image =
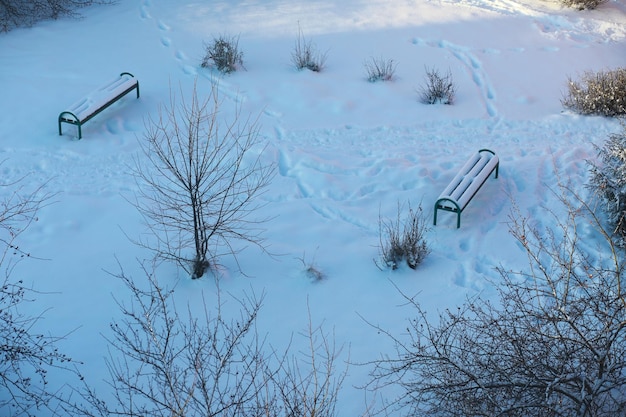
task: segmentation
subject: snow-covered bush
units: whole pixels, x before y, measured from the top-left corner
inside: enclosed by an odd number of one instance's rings
[[[584,115],[591,114],[595,114],[607,116],[614,116],[626,114],[626,68],[619,68],[614,70],[591,72],[585,72],[582,76],[580,81],[575,81],[570,78],[568,80],[568,90],[565,96],[561,101],[564,106]]]
[[[386,81],[392,81],[394,77],[397,64],[394,63],[393,59],[377,58],[372,57],[367,61],[365,61],[364,65],[366,72],[367,79],[369,82]]]
[[[602,147],[598,147],[598,154],[600,160],[598,164],[591,162],[591,169],[592,175],[590,183],[590,188],[599,196],[603,203],[603,207],[617,242],[621,246],[626,246],[626,124],[623,124],[623,128],[621,132],[610,135]]]
[[[393,270],[398,269],[401,263],[404,262],[412,269],[416,269],[430,252],[430,249],[426,241],[425,236],[428,229],[426,225],[427,223],[423,210],[420,204],[416,210],[412,209],[409,204],[409,212],[407,217],[401,222],[402,209],[398,203],[398,213],[395,220],[391,220],[379,219],[380,261],[375,263],[380,266],[379,262],[385,267]]]
[[[574,7],[582,10],[586,9],[591,10],[596,8],[603,3],[607,2],[607,0],[561,0],[561,3],[567,7]]]
[[[312,41],[306,39],[303,34],[301,28],[299,28],[298,34],[292,54],[291,58],[293,63],[297,70],[307,69],[316,72],[321,72],[323,69],[325,64],[327,53],[320,53],[316,48]]]
[[[238,47],[239,37],[228,37],[224,35],[221,35],[213,40],[210,44],[205,44],[205,55],[201,63],[201,67],[205,68],[213,66],[219,71],[223,73],[231,73],[243,66],[243,53]]]
[[[441,103],[449,105],[453,104],[455,96],[455,85],[449,70],[445,75],[441,75],[438,70],[426,68],[426,84],[422,86],[419,92],[421,101],[426,104],[432,104]]]

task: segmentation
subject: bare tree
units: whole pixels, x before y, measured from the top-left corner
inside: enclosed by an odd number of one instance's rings
[[[238,301],[241,307],[240,316],[228,320],[222,309],[222,301],[218,302],[213,315],[207,309],[198,317],[197,311],[179,311],[173,298],[174,289],[162,287],[158,281],[152,265],[145,265],[144,270],[143,286],[122,271],[115,276],[122,280],[130,292],[131,300],[127,302],[116,300],[124,318],[113,321],[110,327],[113,335],[107,339],[111,353],[106,361],[109,373],[108,381],[114,397],[113,405],[102,401],[96,392],[87,386],[82,396],[90,403],[88,407],[77,407],[81,414],[95,416],[163,416],[244,417],[263,416],[271,410],[273,395],[267,395],[267,382],[272,373],[267,370],[267,359],[263,354],[264,341],[256,334],[255,323],[263,299],[253,296]]]
[[[429,316],[413,297],[404,296],[416,308],[416,316],[409,321],[408,339],[384,332],[394,340],[397,349],[394,355],[385,355],[376,361],[370,387],[398,383],[404,393],[390,407],[408,409],[410,415],[462,416],[567,416],[594,417],[623,415],[626,411],[626,295],[622,287],[624,254],[613,242],[590,206],[565,187],[560,197],[567,208],[567,216],[553,215],[556,227],[544,228],[516,212],[511,215],[511,232],[528,257],[529,269],[518,273],[499,266],[499,302],[477,297],[470,299],[460,308],[443,312],[435,319]]]
[[[44,186],[40,186],[33,191],[27,191],[24,184],[26,180],[22,179],[15,182],[1,185],[0,190],[8,192],[0,203],[0,273],[4,275],[0,288],[0,415],[34,415],[44,412],[48,415],[56,415],[60,406],[67,398],[62,387],[50,385],[48,375],[51,370],[57,369],[78,375],[73,369],[74,360],[58,350],[57,343],[65,337],[39,333],[35,329],[43,314],[33,315],[23,312],[24,303],[31,302],[38,292],[25,284],[23,280],[14,277],[15,267],[19,261],[32,256],[18,244],[19,238],[37,218],[37,213],[39,209],[49,203],[52,196],[44,192]]]
[[[210,268],[215,266],[219,257],[225,254],[237,255],[232,243],[236,239],[263,247],[260,224],[264,219],[255,219],[251,215],[263,205],[258,199],[275,174],[273,166],[263,163],[258,123],[249,119],[242,120],[238,108],[231,121],[221,120],[221,106],[215,86],[206,100],[199,100],[195,86],[189,103],[177,104],[173,96],[169,107],[160,112],[159,120],[150,120],[142,149],[145,160],[137,159],[135,173],[140,183],[140,192],[136,204],[156,238],[157,244],[144,244],[155,250],[159,256],[178,262],[194,278],[199,278]]]
[[[330,337],[321,326],[317,327],[313,326],[309,310],[308,325],[306,331],[302,334],[308,341],[307,350],[302,352],[300,356],[286,354],[280,361],[279,369],[271,377],[274,389],[277,393],[277,408],[287,417],[336,417],[336,405],[341,388],[347,372],[347,367],[342,371],[337,371],[337,360],[342,349],[337,349],[334,342],[334,336]]]

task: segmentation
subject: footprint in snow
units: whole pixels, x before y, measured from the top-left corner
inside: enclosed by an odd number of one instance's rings
[[[170,29],[170,27],[166,24],[163,21],[159,20],[157,26],[158,24],[158,28],[163,31],[169,31]]]
[[[140,9],[140,18],[145,20],[146,19],[150,19],[151,17],[151,16],[148,10],[145,6],[141,6]]]
[[[288,154],[283,150],[279,150],[278,167],[278,171],[281,176],[287,177],[291,177],[291,172],[292,162]]]

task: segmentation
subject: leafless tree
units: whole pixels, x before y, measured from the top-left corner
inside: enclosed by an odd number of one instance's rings
[[[20,237],[37,218],[37,211],[50,202],[53,195],[45,193],[43,185],[30,192],[25,187],[26,182],[23,178],[15,182],[0,185],[0,190],[7,193],[0,202],[0,272],[3,276],[0,286],[0,415],[36,415],[42,413],[55,416],[58,408],[66,399],[63,388],[49,383],[48,372],[54,369],[59,369],[79,376],[73,369],[74,361],[58,349],[57,343],[65,337],[41,333],[36,330],[37,325],[44,313],[33,315],[23,312],[24,304],[33,301],[38,292],[16,277],[15,267],[19,261],[31,257],[30,253],[23,249],[19,244]]]
[[[266,368],[268,363],[263,351],[265,342],[256,333],[255,324],[263,297],[257,298],[253,295],[239,301],[241,308],[239,316],[231,319],[225,317],[220,300],[212,314],[207,308],[200,314],[196,311],[179,311],[173,297],[174,289],[166,288],[159,283],[152,265],[145,265],[143,284],[122,272],[116,275],[130,291],[131,301],[116,300],[124,318],[112,322],[110,328],[112,335],[107,339],[111,353],[106,361],[109,373],[108,381],[114,396],[113,404],[105,403],[94,390],[87,387],[82,396],[88,400],[89,406],[80,408],[80,414],[95,416],[187,416],[249,417],[270,415],[273,395],[267,395],[267,379],[273,375]]]
[[[616,246],[591,207],[568,188],[564,187],[559,197],[567,209],[567,217],[553,213],[555,227],[545,227],[515,211],[511,216],[511,233],[528,256],[529,268],[519,273],[502,267],[497,268],[501,279],[498,285],[499,302],[479,297],[470,298],[461,308],[444,310],[433,320],[413,297],[405,296],[407,301],[415,307],[416,315],[408,322],[408,340],[378,328],[394,340],[397,351],[392,355],[385,355],[376,361],[370,387],[398,383],[404,393],[388,407],[407,409],[410,415],[465,416],[560,416],[597,417],[623,415],[626,411],[626,295],[623,288],[624,253]]]
[[[252,214],[264,204],[258,199],[275,174],[273,165],[262,162],[263,147],[260,143],[258,121],[247,119],[243,121],[238,108],[232,120],[224,120],[220,111],[221,102],[218,97],[217,88],[213,87],[207,99],[199,100],[195,86],[190,101],[177,104],[173,96],[169,107],[161,111],[158,119],[149,121],[144,139],[142,159],[137,159],[135,173],[141,190],[135,203],[156,238],[156,244],[143,243],[156,251],[159,256],[178,262],[194,278],[200,278],[210,267],[215,267],[219,257],[225,254],[236,255],[237,251],[232,244],[234,240],[241,240],[263,248],[261,222],[266,219],[253,218]]]
[[[302,334],[308,342],[307,350],[302,352],[300,356],[286,354],[280,361],[279,370],[275,371],[271,379],[277,395],[277,409],[281,411],[281,415],[289,417],[333,417],[337,415],[336,406],[340,391],[347,372],[347,367],[342,370],[337,370],[337,361],[342,349],[337,349],[332,335],[328,335],[321,326],[314,327],[312,323],[310,311],[307,330]]]
[[[16,27],[26,26],[30,26],[41,20],[50,19],[56,19],[64,16],[77,17],[79,9],[95,4],[109,4],[114,2],[114,0],[14,0],[0,0],[0,32],[4,31],[8,31]]]

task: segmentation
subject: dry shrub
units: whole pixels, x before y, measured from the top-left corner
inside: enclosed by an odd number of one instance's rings
[[[600,5],[607,2],[607,0],[561,0],[561,2],[564,6],[577,8],[580,10],[589,9],[587,10],[592,10],[596,8]]]
[[[224,35],[220,35],[209,44],[205,44],[205,48],[206,52],[201,64],[202,68],[207,68],[213,66],[219,71],[226,74],[229,73],[234,72],[241,67],[243,67],[243,53],[239,48],[239,37],[229,37]]]
[[[626,68],[619,68],[614,70],[594,72],[585,72],[582,76],[580,81],[576,81],[570,78],[568,80],[568,90],[565,96],[561,101],[564,106],[578,113],[585,115],[594,114],[606,116],[614,116],[626,114]]]
[[[398,269],[403,261],[412,269],[416,269],[430,252],[428,245],[425,239],[425,235],[427,231],[426,222],[421,203],[415,211],[409,206],[409,213],[405,220],[401,222],[402,210],[400,204],[398,204],[398,212],[396,220],[379,219],[380,259],[382,266],[394,270]],[[377,265],[380,266],[377,260]]]
[[[367,78],[368,82],[387,81],[392,81],[394,77],[397,65],[394,63],[393,59],[377,58],[372,57],[370,60],[365,62],[364,65],[366,70]]]
[[[445,75],[441,75],[438,70],[426,68],[426,84],[420,89],[420,98],[423,103],[430,104],[442,103],[448,105],[453,104],[455,96],[455,85],[449,70]]]

